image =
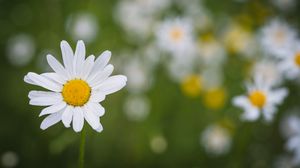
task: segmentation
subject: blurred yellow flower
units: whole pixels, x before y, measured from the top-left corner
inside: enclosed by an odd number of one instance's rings
[[[183,93],[187,96],[191,97],[195,97],[199,96],[202,89],[202,80],[200,76],[195,74],[191,75],[190,75],[186,77],[185,78],[181,84],[181,88]]]
[[[231,24],[233,25],[230,25],[227,31],[225,32],[224,37],[224,41],[227,48],[228,52],[235,54],[237,53],[240,54],[251,55],[254,46],[251,44],[255,43],[252,35],[250,31],[243,27],[243,26],[235,24]]]
[[[207,90],[204,94],[203,99],[203,103],[205,107],[210,109],[217,110],[223,108],[225,104],[227,97],[226,91],[225,89],[220,87],[221,88],[215,88]]]

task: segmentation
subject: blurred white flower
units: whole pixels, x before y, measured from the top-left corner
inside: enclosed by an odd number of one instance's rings
[[[30,35],[26,34],[21,34],[11,37],[8,41],[6,50],[8,59],[10,63],[16,66],[23,66],[28,64],[32,59],[35,53],[36,48],[35,43],[33,39]]]
[[[18,156],[15,152],[11,151],[6,151],[8,152],[3,153],[1,157],[1,162],[3,167],[8,168],[16,167],[19,161],[19,157]]]
[[[148,98],[142,95],[130,95],[130,96],[126,98],[124,105],[124,111],[128,119],[132,121],[141,121],[145,120],[149,113],[150,109],[150,104]]]
[[[287,11],[295,7],[296,7],[297,3],[296,5],[297,1],[295,0],[272,0],[271,2],[278,8],[284,11]]]
[[[280,71],[281,71],[284,77],[291,80],[295,79],[299,79],[300,73],[300,41],[297,41],[297,42],[293,50],[290,50],[290,51],[286,53],[286,57],[285,57],[280,61],[278,66]]]
[[[274,56],[278,58],[282,58],[286,56],[287,52],[291,50],[292,49],[296,39],[297,34],[296,31],[283,21],[278,19],[273,19],[261,29],[259,36],[262,47],[263,50],[268,54]]]
[[[158,46],[164,51],[165,51],[176,57],[181,57],[181,59],[188,59],[187,57],[192,57],[195,51],[195,43],[193,35],[193,26],[190,20],[189,20],[185,18],[181,18],[169,19],[171,18],[164,20],[163,22],[159,24],[156,30],[156,38]]]
[[[168,72],[169,72],[171,79],[177,82],[181,82],[182,81],[188,76],[193,73],[193,65],[194,63],[192,59],[187,59],[176,58],[169,60],[167,63]]]
[[[271,60],[267,59],[265,60],[263,60],[256,62],[252,70],[252,75],[259,74],[261,75],[265,82],[271,85],[277,85],[281,83],[282,81],[282,77],[280,72],[278,68],[278,64]]]
[[[97,19],[94,15],[87,13],[78,13],[80,14],[71,15],[67,20],[66,27],[66,31],[71,35],[74,40],[83,40],[87,42],[91,42],[96,38],[99,31],[98,23]]]
[[[292,137],[292,136],[296,135],[300,135],[300,117],[299,117],[295,115],[291,115],[291,114],[289,115],[284,117],[281,121],[280,126],[281,134],[286,138]],[[297,112],[300,110],[295,111]]]
[[[272,88],[270,84],[265,82],[261,76],[258,75],[260,74],[255,74],[254,79],[254,83],[248,83],[247,86],[247,93],[246,95],[238,96],[233,98],[233,104],[243,109],[244,111],[242,118],[243,120],[247,120],[251,121],[256,120],[260,117],[260,112],[262,113],[266,121],[270,121],[273,119],[274,115],[277,111],[277,106],[281,104],[288,93],[288,90],[284,88],[274,89]]]
[[[201,143],[207,153],[214,155],[220,155],[225,154],[229,151],[231,147],[232,139],[228,131],[224,128],[218,125],[211,125],[207,127],[201,135],[200,140]]]
[[[164,139],[166,138],[160,135],[156,135],[158,136],[154,136],[150,141],[150,146],[151,150],[155,153],[160,154],[166,151],[168,144],[166,139]]]
[[[130,92],[134,93],[138,93],[143,92],[150,88],[151,84],[152,84],[152,80],[150,68],[145,63],[144,64],[140,58],[130,58],[132,59],[128,59],[126,65],[122,65],[124,66],[123,69],[124,73],[128,78],[127,88]]]
[[[145,10],[149,7],[145,6],[142,6],[142,4],[138,2],[141,1],[142,3],[142,0],[133,0],[131,1],[127,0],[123,0],[125,1],[120,1],[120,2],[117,6],[115,13],[115,17],[116,19],[129,36],[128,40],[132,39],[136,40],[143,40],[147,39],[152,32],[152,28],[153,28],[155,22],[154,21],[153,15],[148,13]],[[144,0],[147,1],[149,0]]]
[[[209,39],[201,40],[198,45],[198,51],[197,49],[203,63],[209,66],[219,66],[223,64],[223,63],[226,59],[226,52],[221,43],[211,37],[211,39]]]
[[[29,104],[39,106],[49,106],[42,110],[39,116],[48,115],[41,124],[40,128],[44,130],[53,125],[61,121],[68,128],[72,122],[74,131],[79,133],[82,129],[84,124],[84,119],[96,132],[101,132],[103,129],[99,118],[104,115],[105,110],[99,103],[103,101],[106,96],[119,90],[125,86],[127,80],[126,76],[120,75],[110,76],[112,73],[114,68],[111,64],[107,65],[111,56],[111,51],[104,51],[95,61],[95,56],[91,55],[86,58],[86,50],[83,41],[78,41],[76,47],[75,54],[67,41],[61,41],[61,48],[64,66],[60,63],[51,55],[47,55],[47,59],[48,63],[54,72],[39,74],[29,72],[24,78],[24,82],[34,85],[40,86],[51,91],[30,91],[28,96],[30,100]]]
[[[298,135],[295,135],[289,138],[286,144],[286,149],[291,152],[293,152],[293,154],[292,161],[293,165],[298,166],[300,165],[300,134],[296,134]]]
[[[178,0],[176,2],[178,5],[178,7],[183,7],[184,16],[189,18],[189,19],[193,20],[193,24],[197,30],[205,30],[212,26],[212,16],[209,10],[203,5],[201,0],[189,0],[188,4],[186,1]]]
[[[292,153],[291,162],[293,166],[300,166],[300,117],[297,115],[295,114],[299,112],[299,109],[295,109],[292,111],[293,113],[288,115],[283,118],[280,124],[280,127],[282,135],[287,139],[287,141],[285,145],[286,150]]]
[[[143,58],[146,63],[149,68],[150,66],[150,69],[152,69],[160,62],[161,58],[161,54],[162,54],[159,50],[158,46],[157,46],[154,44],[151,43],[149,44],[143,48],[140,54],[142,54]]]

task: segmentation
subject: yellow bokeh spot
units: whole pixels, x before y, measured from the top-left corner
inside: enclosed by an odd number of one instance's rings
[[[213,88],[215,89],[210,89],[206,91],[203,98],[203,102],[205,106],[206,107],[210,109],[217,110],[223,108],[225,104],[227,96],[226,92],[224,88]]]
[[[202,89],[202,81],[200,76],[198,75],[191,75],[189,76],[188,76],[184,79],[182,83],[181,88],[183,92],[186,96],[193,97],[199,96]]]
[[[259,108],[261,108],[265,105],[266,101],[266,96],[264,92],[256,90],[256,91],[251,92],[249,95],[249,99],[251,103],[255,106]]]
[[[228,52],[231,52],[229,53],[233,54],[241,52],[247,48],[252,36],[251,37],[251,32],[249,31],[245,28],[239,25],[232,25],[229,30],[225,33],[224,39]]]
[[[178,42],[176,41],[180,41],[183,37],[183,30],[181,29],[182,28],[176,27],[171,30],[170,35],[172,40]]]
[[[297,52],[294,58],[294,60],[296,64],[296,65],[300,67],[300,52]]]
[[[91,89],[89,85],[84,81],[79,79],[75,79],[69,81],[63,86],[62,95],[65,102],[70,105],[75,106],[82,106],[89,100],[91,93]]]

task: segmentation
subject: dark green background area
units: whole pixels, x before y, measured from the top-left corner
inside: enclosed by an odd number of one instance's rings
[[[204,108],[199,98],[194,99],[186,97],[182,94],[179,85],[170,79],[163,65],[159,65],[155,72],[155,81],[152,88],[146,93],[151,103],[151,110],[147,119],[142,122],[133,122],[128,120],[123,111],[123,102],[128,93],[126,89],[108,96],[104,102],[106,113],[100,120],[105,130],[101,133],[95,132],[85,123],[88,133],[86,144],[86,167],[155,167],[188,168],[205,167],[240,168],[244,167],[259,168],[267,168],[272,166],[277,157],[284,153],[284,139],[280,136],[279,123],[285,112],[293,107],[299,107],[300,88],[298,83],[286,83],[291,93],[277,114],[274,121],[268,124],[261,120],[254,122],[242,122],[239,117],[242,111],[232,106],[230,102],[233,96],[243,93],[243,72],[239,71],[247,62],[237,57],[229,56],[224,69],[225,87],[229,95],[224,109],[215,111]],[[138,47],[126,42],[124,32],[114,21],[113,14],[117,1],[113,0],[13,0],[0,0],[0,136],[0,156],[7,151],[13,151],[20,157],[17,167],[28,168],[51,168],[55,167],[72,168],[77,166],[80,134],[74,132],[71,128],[66,129],[61,122],[43,132],[39,127],[43,117],[38,117],[41,108],[29,105],[27,95],[29,91],[35,88],[23,82],[24,75],[30,71],[41,73],[43,71],[36,66],[37,56],[45,49],[51,49],[57,53],[61,52],[59,46],[61,40],[67,40],[74,48],[76,43],[69,35],[65,27],[65,22],[68,16],[80,12],[88,12],[93,14],[97,17],[100,29],[95,41],[87,45],[87,54],[99,55],[103,50],[111,50],[113,54],[127,47],[134,49]],[[206,154],[199,141],[202,132],[208,125],[226,120],[233,124],[232,135],[232,148],[228,154],[216,157]],[[204,4],[213,12],[214,18],[224,15],[234,16],[245,12],[256,19],[255,11],[251,11],[253,3],[259,3],[263,6],[270,8],[271,14],[283,17],[297,27],[300,22],[299,18],[300,10],[296,10],[286,13],[282,13],[271,7],[267,1],[255,0],[247,3],[240,3],[228,0],[208,0]],[[15,67],[8,62],[6,54],[7,40],[12,36],[20,33],[26,33],[32,35],[36,43],[37,50],[33,60],[24,67]],[[168,143],[167,150],[161,154],[156,154],[151,151],[149,144],[151,138],[159,134],[164,135]],[[26,6],[30,11],[18,11],[20,6]],[[253,28],[257,27],[261,23],[257,23]]]

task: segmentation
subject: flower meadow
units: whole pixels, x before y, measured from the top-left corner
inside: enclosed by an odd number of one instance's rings
[[[1,84],[0,151],[0,167],[8,168],[19,167],[56,167],[71,168],[123,167],[220,168],[239,168],[243,167],[260,168],[300,168],[300,24],[299,15],[300,3],[296,0],[185,0],[120,0],[54,1],[50,0],[38,1],[31,0],[17,1],[0,0],[0,44],[1,58],[0,65],[2,80]]]

